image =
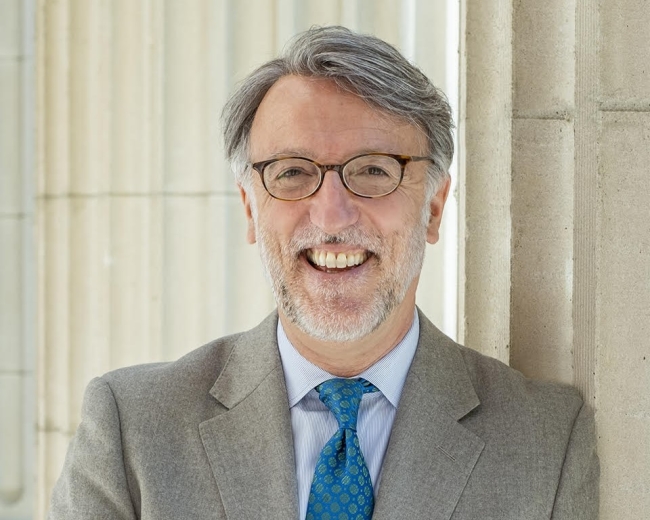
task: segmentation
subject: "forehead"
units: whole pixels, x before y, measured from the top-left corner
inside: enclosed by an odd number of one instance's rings
[[[400,154],[421,155],[426,154],[426,138],[419,128],[373,107],[354,94],[341,90],[333,81],[321,78],[310,78],[295,76],[285,76],[276,82],[263,99],[256,113],[250,136],[250,154],[253,161],[261,160],[277,155],[303,155],[318,161],[342,161],[354,155],[374,151]]]

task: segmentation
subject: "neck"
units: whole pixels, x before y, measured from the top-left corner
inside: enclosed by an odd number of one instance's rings
[[[346,342],[333,342],[318,340],[306,334],[287,319],[284,314],[280,312],[280,319],[288,339],[300,354],[307,360],[333,375],[340,377],[350,377],[357,376],[393,350],[407,333],[412,324],[415,305],[415,294],[409,290],[404,300],[377,329],[368,335],[357,340]]]

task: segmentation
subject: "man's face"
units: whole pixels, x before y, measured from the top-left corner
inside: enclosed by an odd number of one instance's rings
[[[252,243],[258,241],[264,267],[271,282],[280,313],[307,335],[326,341],[349,341],[361,338],[373,331],[397,308],[403,305],[414,306],[415,291],[427,241],[435,243],[449,183],[444,184],[429,204],[425,199],[427,162],[408,164],[401,186],[388,196],[372,199],[358,197],[345,188],[336,172],[327,172],[320,190],[309,198],[291,202],[274,199],[265,191],[257,174],[248,192],[241,190],[249,221],[248,239]],[[426,139],[420,130],[374,109],[355,96],[341,91],[329,80],[288,76],[279,80],[268,92],[257,111],[250,135],[250,159],[255,162],[282,156],[297,156],[309,158],[321,164],[340,164],[357,155],[370,152],[380,152],[418,156],[427,155]]]

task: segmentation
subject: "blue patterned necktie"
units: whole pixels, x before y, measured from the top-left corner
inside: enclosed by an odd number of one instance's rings
[[[367,520],[371,518],[374,506],[374,497],[371,479],[361,450],[356,430],[358,410],[363,394],[376,391],[377,387],[362,379],[331,379],[316,387],[321,401],[328,407],[338,421],[339,429],[324,446],[317,463],[309,497],[306,520]]]

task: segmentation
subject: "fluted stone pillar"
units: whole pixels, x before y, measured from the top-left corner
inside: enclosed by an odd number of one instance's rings
[[[33,131],[33,85],[34,51],[33,2],[15,0],[0,1],[0,519],[21,519],[30,517],[34,498],[34,420],[35,398],[34,383],[35,351],[34,336],[35,302],[34,290],[35,284],[33,228],[34,224],[33,183],[32,175],[34,146]]]
[[[593,293],[594,320],[585,323],[585,328],[596,329],[587,339],[597,347],[593,361],[599,433],[602,442],[603,478],[602,489],[611,491],[604,494],[602,504],[605,518],[644,517],[650,509],[650,165],[650,3],[642,0],[600,0],[600,17],[594,6],[588,8],[589,36],[600,51],[596,69],[588,62],[582,74],[587,77],[596,75],[599,80],[598,89],[585,92],[588,97],[585,118],[594,118],[592,133],[597,136],[598,163],[592,190],[593,216],[584,229],[584,233],[593,236],[596,253],[591,269],[597,275]]]
[[[459,149],[460,173],[460,235],[459,296],[460,303],[459,340],[507,363],[510,344],[511,229],[510,214],[511,197],[512,89],[512,7],[509,1],[467,1],[461,2],[460,81]]]
[[[39,325],[38,330],[38,499],[35,518],[44,518],[51,489],[60,471],[68,442],[78,423],[83,389],[91,378],[117,367],[136,363],[174,359],[216,337],[255,326],[273,307],[273,300],[262,273],[256,248],[245,243],[246,224],[237,189],[222,154],[219,115],[231,87],[254,67],[276,55],[291,35],[314,24],[341,23],[362,31],[373,32],[399,46],[409,46],[413,58],[427,63],[428,71],[444,83],[447,71],[435,57],[445,33],[430,34],[428,20],[444,28],[430,2],[392,0],[336,2],[284,0],[271,1],[181,0],[39,0],[38,9],[37,120],[38,124],[37,215]],[[432,254],[425,269],[432,277],[422,285],[421,305],[440,323],[454,324],[455,308],[449,312],[442,304],[440,261]],[[455,291],[455,282],[445,281],[448,290]],[[453,236],[446,247],[455,253]]]
[[[601,519],[643,518],[650,509],[650,341],[650,317],[650,113],[650,6],[646,0],[554,1],[468,0],[463,2],[464,33],[461,73],[466,79],[462,98],[461,133],[464,137],[465,235],[462,244],[466,275],[464,333],[467,344],[493,354],[530,376],[575,384],[595,410],[601,462]]]

